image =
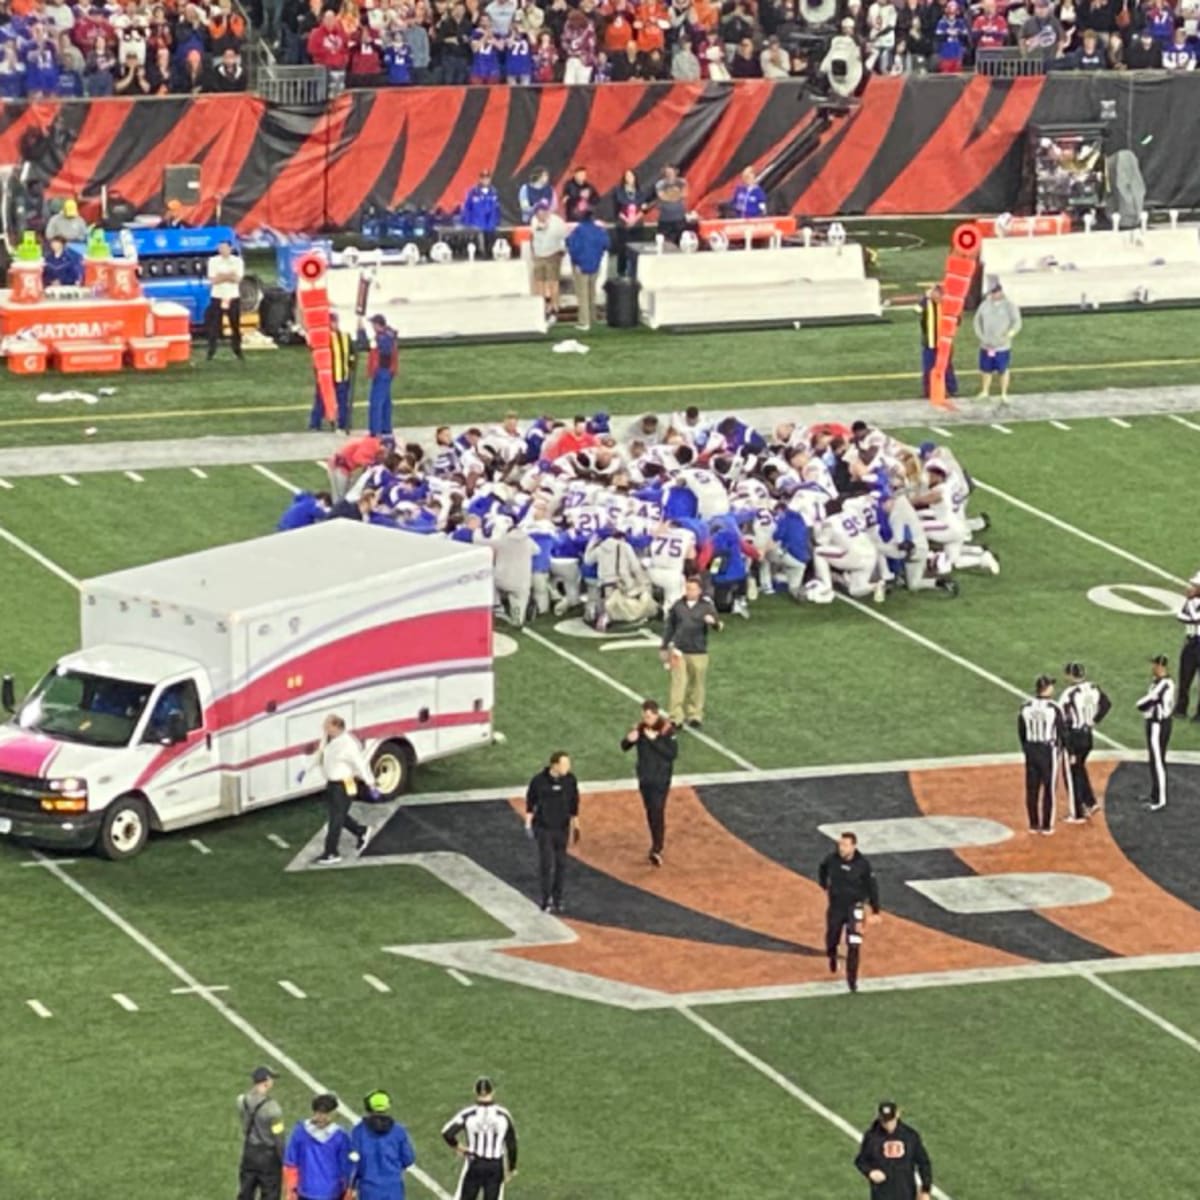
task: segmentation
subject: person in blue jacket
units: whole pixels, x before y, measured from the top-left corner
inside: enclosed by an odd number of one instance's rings
[[[595,293],[597,276],[609,245],[608,232],[596,224],[594,210],[589,206],[580,205],[578,222],[566,239],[566,246],[572,264],[577,308],[576,328],[584,332],[589,331],[595,309]]]
[[[365,1117],[354,1128],[350,1136],[350,1159],[352,1171],[352,1185],[357,1191],[358,1200],[405,1200],[404,1172],[415,1163],[416,1157],[408,1131],[391,1116],[391,1100],[387,1092],[376,1090],[364,1099]]]
[[[283,1176],[288,1195],[309,1200],[341,1200],[347,1188],[350,1172],[350,1136],[334,1120],[338,1107],[338,1099],[333,1094],[321,1094],[313,1098],[311,1116],[294,1127],[285,1150]]]
[[[714,603],[719,611],[733,613],[748,620],[749,612],[746,596],[748,571],[747,559],[742,546],[741,532],[734,517],[730,513],[712,519],[710,526],[712,530],[712,557],[710,568],[714,592]]]
[[[48,247],[43,259],[43,281],[46,286],[80,286],[83,279],[82,259],[67,246],[64,238],[56,236],[49,239]]]
[[[385,316],[378,314],[371,318],[374,346],[368,340],[365,329],[360,321],[356,349],[369,351],[368,370],[370,385],[368,400],[368,428],[371,436],[392,435],[392,383],[398,371],[398,340],[396,331],[389,326]]]
[[[747,167],[742,173],[740,182],[734,192],[731,204],[734,216],[741,219],[761,217],[767,214],[767,196],[765,191],[759,184],[753,167]]]
[[[468,191],[461,210],[460,218],[463,225],[478,231],[484,249],[489,252],[501,219],[501,207],[498,192],[492,183],[491,171],[484,169],[479,176],[479,182]]]
[[[333,503],[329,492],[310,493],[303,491],[296,494],[278,522],[277,530],[281,532],[302,528],[318,523],[328,518]]]

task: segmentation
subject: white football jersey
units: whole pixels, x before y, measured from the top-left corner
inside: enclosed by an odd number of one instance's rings
[[[646,554],[648,566],[653,570],[665,572],[683,571],[686,560],[695,554],[695,536],[691,530],[680,527],[671,527],[670,531],[653,533]]]
[[[699,516],[705,519],[729,512],[729,497],[724,484],[714,472],[699,468],[687,468],[679,472],[677,481],[687,487],[697,499]]]

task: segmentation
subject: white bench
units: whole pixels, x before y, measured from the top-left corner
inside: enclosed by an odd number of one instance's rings
[[[637,277],[641,287],[639,304],[643,320],[650,328],[750,324],[848,318],[873,319],[882,314],[879,281],[866,278],[862,247],[853,243],[838,247],[831,246],[763,248],[687,254],[676,252],[642,252],[637,257]]]
[[[1138,302],[1200,300],[1200,226],[1115,232],[1107,230],[1038,237],[987,238],[982,241],[981,259],[984,278],[999,277],[1008,295],[1022,308],[1036,309],[1093,307]]]

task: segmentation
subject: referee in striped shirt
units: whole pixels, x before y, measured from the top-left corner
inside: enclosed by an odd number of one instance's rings
[[[1093,748],[1093,730],[1104,718],[1111,708],[1110,699],[1095,683],[1087,679],[1085,669],[1081,663],[1074,662],[1065,664],[1064,673],[1070,682],[1059,700],[1065,722],[1065,746],[1068,764],[1066,775],[1072,811],[1066,820],[1071,823],[1083,822],[1097,810],[1098,804],[1087,770],[1087,760]]]
[[[1174,715],[1186,719],[1193,681],[1200,672],[1200,571],[1191,577],[1184,602],[1177,616],[1185,629],[1185,639],[1180,656],[1176,709]],[[1200,703],[1193,720],[1200,721]]]
[[[454,1200],[502,1200],[505,1183],[517,1172],[517,1137],[512,1117],[508,1110],[495,1103],[493,1083],[488,1077],[480,1077],[474,1085],[475,1103],[459,1111],[442,1129],[443,1140],[465,1160]]]
[[[1053,834],[1054,798],[1059,750],[1065,740],[1065,725],[1062,711],[1053,698],[1055,679],[1042,674],[1035,682],[1035,696],[1022,705],[1018,718],[1018,732],[1025,759],[1026,806],[1030,833]]]
[[[1144,716],[1151,781],[1151,793],[1146,803],[1150,811],[1158,811],[1166,807],[1167,799],[1166,755],[1172,728],[1172,718],[1175,708],[1175,685],[1169,674],[1169,661],[1166,655],[1159,654],[1151,660],[1153,677],[1149,690],[1136,704]]]

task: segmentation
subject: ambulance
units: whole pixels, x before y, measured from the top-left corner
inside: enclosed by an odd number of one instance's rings
[[[2,698],[12,717],[0,727],[0,835],[38,845],[76,850],[92,847],[110,860],[138,855],[152,832],[168,832],[248,813],[313,790],[297,782],[300,769],[317,746],[325,716],[339,714],[368,750],[384,799],[406,791],[417,764],[491,743],[494,694],[492,643],[493,569],[489,549],[345,520],[333,521],[93,578],[81,585],[81,649],[62,657],[18,706],[8,677]]]

